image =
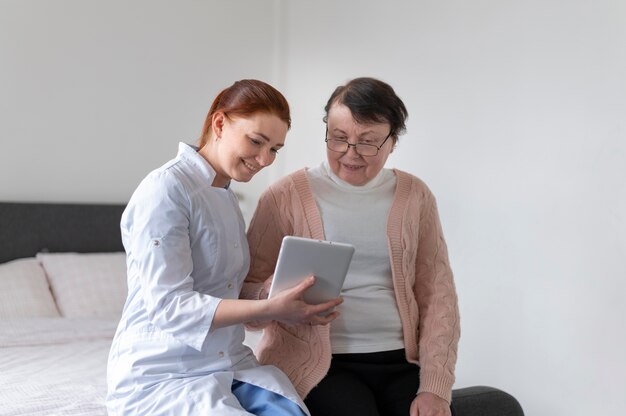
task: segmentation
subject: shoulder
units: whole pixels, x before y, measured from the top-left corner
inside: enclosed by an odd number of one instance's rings
[[[180,169],[180,163],[175,163],[178,161],[171,161],[166,164],[152,171],[143,179],[138,188],[143,190],[173,195],[179,195],[185,191],[188,187],[185,178],[184,169]]]
[[[428,185],[422,180],[416,176],[407,172],[397,169],[393,169],[397,179],[399,193],[407,193],[407,197],[413,196],[422,199],[430,199],[435,197]]]
[[[269,207],[274,207],[271,209],[283,210],[300,209],[304,206],[308,206],[309,201],[313,200],[313,194],[311,190],[308,177],[306,173],[306,169],[301,169],[283,177],[270,185],[261,195],[256,209],[266,209]]]
[[[280,195],[287,196],[296,193],[302,192],[303,189],[309,188],[308,179],[305,168],[291,173],[279,179],[275,182],[271,184],[265,192],[266,193],[270,193],[276,195]]]
[[[270,189],[278,189],[289,188],[294,187],[296,183],[303,180],[307,180],[306,168],[302,168],[287,175],[279,179],[270,186]]]
[[[156,209],[162,209],[166,206],[177,206],[179,207],[188,205],[190,184],[180,170],[175,168],[177,165],[176,160],[173,160],[150,172],[140,183],[134,192],[129,202],[129,205],[137,205],[146,208],[153,207]]]

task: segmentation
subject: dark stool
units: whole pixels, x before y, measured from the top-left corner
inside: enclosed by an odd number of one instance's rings
[[[511,395],[501,390],[495,388],[484,386],[473,386],[465,388],[455,389],[452,392],[452,400],[451,407],[453,416],[524,416],[522,408],[518,401]]]

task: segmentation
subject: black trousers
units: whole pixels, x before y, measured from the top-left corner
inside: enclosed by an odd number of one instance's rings
[[[313,416],[408,416],[411,404],[414,399],[419,386],[419,366],[406,362],[405,351],[403,349],[390,351],[371,353],[345,354],[334,354],[328,374],[309,394],[305,399],[305,403]]]

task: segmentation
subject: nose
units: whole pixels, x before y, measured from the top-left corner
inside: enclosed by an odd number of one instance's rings
[[[362,156],[356,151],[356,144],[353,144],[349,143],[348,146],[348,148],[345,154],[349,157],[352,158],[358,158]]]
[[[273,153],[272,153],[271,149],[265,149],[260,152],[256,159],[260,166],[264,167],[268,166],[272,164],[275,158],[275,154]]]

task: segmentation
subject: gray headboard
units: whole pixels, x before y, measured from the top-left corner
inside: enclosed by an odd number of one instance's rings
[[[44,251],[53,252],[108,252],[123,251],[120,230],[120,221],[125,205],[91,204],[26,203],[12,203],[0,202],[0,263],[24,257],[33,257],[36,253]]]

